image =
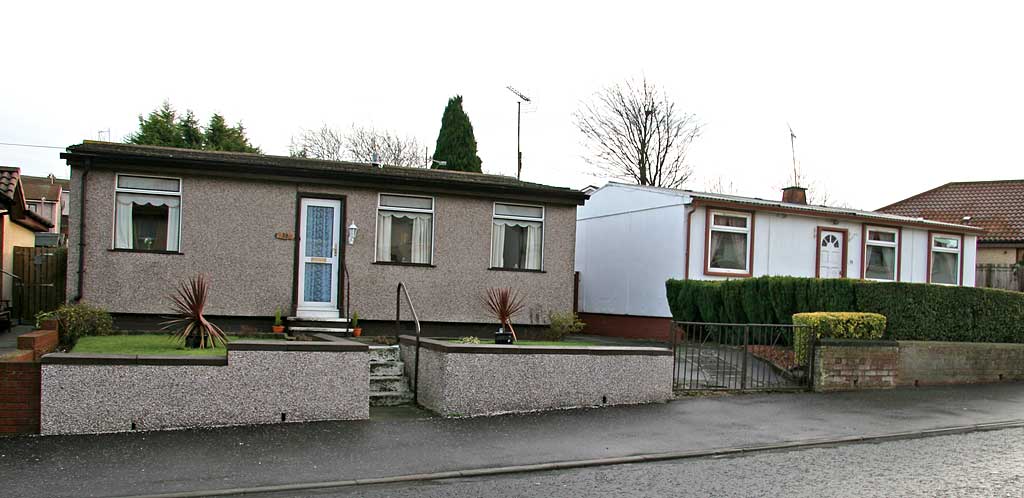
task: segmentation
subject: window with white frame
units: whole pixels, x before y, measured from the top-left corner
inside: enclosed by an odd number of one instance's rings
[[[390,194],[379,194],[376,241],[376,261],[413,264],[432,264],[432,256],[434,199],[430,197],[411,196]]]
[[[874,228],[868,227],[865,242],[865,263],[864,278],[874,280],[893,281],[897,280],[896,272],[897,268],[899,230],[886,228]]]
[[[542,270],[544,206],[495,203],[493,213],[490,267],[517,270]]]
[[[749,213],[723,211],[710,211],[707,247],[707,270],[717,272],[744,274],[750,273],[749,260],[751,241],[751,217]]]
[[[960,275],[961,237],[952,235],[933,234],[931,238],[931,253],[930,283],[953,285],[959,285]]]
[[[181,209],[181,180],[177,178],[155,177],[118,174],[116,178],[114,248],[147,251],[171,251],[176,253],[179,249]]]

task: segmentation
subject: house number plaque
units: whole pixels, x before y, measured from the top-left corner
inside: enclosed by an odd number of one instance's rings
[[[275,238],[279,240],[294,240],[295,236],[293,232],[279,232],[275,234]]]

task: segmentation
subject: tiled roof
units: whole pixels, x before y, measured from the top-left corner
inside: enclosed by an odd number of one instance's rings
[[[18,185],[20,173],[20,168],[14,167],[0,166],[0,196],[5,203],[9,204],[14,202],[16,189]]]
[[[982,242],[1024,242],[1024,180],[1004,180],[1000,181],[959,182],[949,183],[881,208],[877,211],[898,215],[920,217],[954,223],[961,223],[983,228],[987,232],[978,239]]]
[[[66,179],[62,179],[45,177],[38,177],[26,175],[22,175],[21,178],[25,196],[29,200],[39,200],[44,198],[49,201],[55,201],[59,196],[62,188],[68,188],[70,181]]]

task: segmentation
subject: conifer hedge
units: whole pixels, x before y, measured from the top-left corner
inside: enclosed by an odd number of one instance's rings
[[[930,340],[943,341],[1024,343],[1024,293],[984,288],[942,286],[927,284],[875,282],[847,279],[824,279],[789,277],[760,277],[725,281],[670,280],[666,283],[668,300],[674,320],[702,322],[791,324],[794,313],[817,312],[868,312],[881,314],[888,319],[884,339],[901,340]]]

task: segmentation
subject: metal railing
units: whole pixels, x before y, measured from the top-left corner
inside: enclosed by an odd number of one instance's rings
[[[396,338],[400,348],[401,322],[401,304],[403,294],[411,312],[415,328],[415,343],[413,387],[412,387],[414,404],[418,403],[418,387],[419,369],[418,371],[420,347],[421,326],[413,303],[404,282],[399,282],[396,291],[396,309],[395,330]]]
[[[351,309],[350,302],[351,304],[350,293],[350,277],[347,265],[347,263],[343,262],[343,268],[345,284],[345,310],[346,326],[351,327]]]
[[[812,376],[814,339],[808,335],[804,356],[799,358],[796,346],[797,332],[805,326],[781,324],[739,324],[688,322],[673,322],[671,334],[674,354],[673,380],[676,390],[803,390],[809,387]]]

